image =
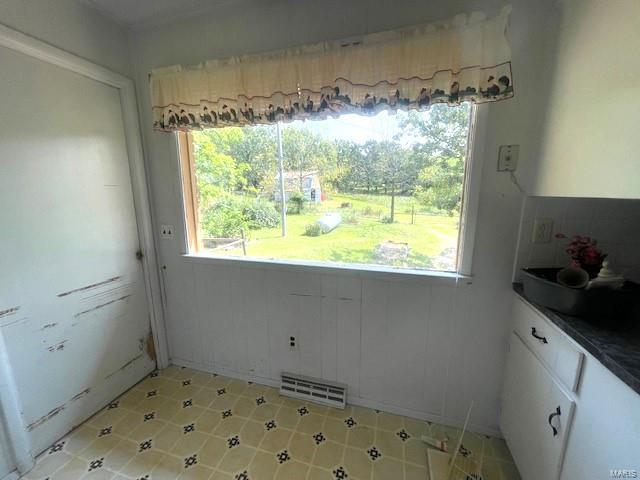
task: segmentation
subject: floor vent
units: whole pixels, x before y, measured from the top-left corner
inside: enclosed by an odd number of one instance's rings
[[[314,402],[325,405],[344,409],[346,404],[347,385],[339,383],[283,372],[281,378],[280,394],[294,398]]]

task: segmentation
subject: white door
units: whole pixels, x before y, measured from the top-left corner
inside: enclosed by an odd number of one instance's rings
[[[119,90],[46,62],[0,47],[0,185],[0,334],[4,336],[23,412],[23,419],[36,454],[132,385],[154,368],[155,362],[147,346],[150,336],[150,322],[141,263],[136,258],[139,244]]]
[[[13,462],[11,453],[9,449],[8,440],[3,429],[2,418],[2,412],[0,407],[0,480],[6,476],[15,469]]]
[[[501,428],[523,480],[557,480],[559,476],[569,431],[573,415],[574,403],[523,342],[518,335],[512,332],[506,366],[501,419]]]

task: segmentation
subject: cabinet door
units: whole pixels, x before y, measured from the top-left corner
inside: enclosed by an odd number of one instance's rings
[[[523,340],[529,349],[537,355],[564,385],[571,391],[576,391],[584,355],[561,333],[550,322],[520,297],[516,297],[513,310],[514,324],[514,330]]]
[[[520,472],[524,480],[558,480],[574,406],[573,402],[518,336],[512,332],[505,376],[501,422],[502,431]]]

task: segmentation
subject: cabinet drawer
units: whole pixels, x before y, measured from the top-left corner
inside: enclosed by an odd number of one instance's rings
[[[578,384],[584,354],[576,348],[562,333],[558,332],[551,322],[520,298],[515,297],[513,315],[515,321],[514,329],[527,345],[561,381],[570,391],[575,391]]]
[[[558,480],[561,470],[567,441],[573,418],[574,402],[520,338],[517,334],[512,333],[505,374],[501,418],[501,428],[523,480]]]

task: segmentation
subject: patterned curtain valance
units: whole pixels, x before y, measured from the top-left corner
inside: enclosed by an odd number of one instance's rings
[[[368,35],[356,42],[329,42],[263,54],[228,58],[194,66],[175,66],[154,70],[150,77],[154,127],[159,130],[194,129],[251,124],[263,124],[289,120],[323,118],[344,113],[372,114],[384,109],[422,109],[434,103],[485,102],[513,97],[510,48],[504,35],[511,9],[506,6],[498,16],[489,18],[479,13],[455,16],[451,21]]]

